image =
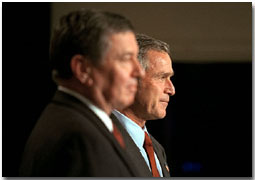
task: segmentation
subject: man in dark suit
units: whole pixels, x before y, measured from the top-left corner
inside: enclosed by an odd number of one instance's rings
[[[122,110],[115,110],[111,116],[113,120],[123,134],[127,146],[127,150],[138,168],[143,174],[143,176],[166,177],[170,176],[169,168],[167,164],[167,158],[164,149],[148,132],[145,125],[146,121],[149,120],[161,119],[165,117],[166,113],[166,109],[171,96],[175,95],[175,88],[170,78],[172,77],[174,73],[170,56],[169,45],[164,42],[142,34],[137,34],[137,39],[139,47],[139,53],[138,58],[145,72],[145,77],[140,79],[138,83],[138,88],[134,103],[129,107]]]
[[[137,59],[138,49],[137,44],[131,23],[127,19],[120,15],[112,13],[93,10],[82,10],[69,13],[61,18],[59,23],[53,33],[51,41],[50,54],[53,72],[53,77],[58,86],[58,90],[52,100],[43,112],[36,124],[26,144],[20,169],[20,176],[95,176],[111,177],[116,176],[140,176],[139,172],[134,167],[134,165],[125,151],[126,146],[117,127],[113,123],[109,116],[111,112],[114,108],[122,109],[128,106],[133,102],[137,87],[137,78],[143,76],[143,72]]]

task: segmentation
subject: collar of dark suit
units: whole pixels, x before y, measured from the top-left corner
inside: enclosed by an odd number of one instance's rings
[[[70,89],[62,86],[58,86],[58,90],[63,92],[74,97],[79,100],[86,105],[89,109],[93,111],[105,125],[110,132],[113,132],[113,125],[111,120],[109,116],[101,109],[93,104],[90,100],[78,93],[73,90]]]

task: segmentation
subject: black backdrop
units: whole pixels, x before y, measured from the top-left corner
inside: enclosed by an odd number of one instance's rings
[[[227,63],[205,64],[175,64],[173,66],[176,75],[173,79],[176,89],[176,94],[171,98],[170,103],[167,109],[167,117],[163,119],[148,123],[148,128],[150,132],[158,138],[157,138],[166,149],[170,166],[172,165],[172,176],[212,176],[217,177],[236,176],[240,177],[245,176],[252,176],[252,67],[251,63]]]
[[[173,67],[175,71],[173,82],[176,88],[176,95],[172,97],[167,110],[167,115],[164,119],[146,123],[148,129],[159,141],[165,147],[172,176],[217,176],[230,177],[237,176],[252,177],[252,63],[226,63],[196,64],[178,63],[174,61]],[[2,3],[3,8],[2,35],[3,40],[2,45],[3,49],[2,64],[2,132],[3,160],[2,165],[4,177],[18,176],[18,168],[24,145],[39,115],[54,93],[56,86],[51,79],[48,56],[50,29],[50,3]]]

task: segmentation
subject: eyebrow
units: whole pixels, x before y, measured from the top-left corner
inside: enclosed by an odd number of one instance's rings
[[[128,56],[133,56],[135,54],[132,52],[125,52],[121,54],[118,56],[123,56],[121,57]]]
[[[165,73],[167,72],[162,72],[158,73],[159,77],[161,75],[166,75],[171,77],[174,76],[175,72],[174,74],[174,70],[173,72],[168,73],[170,72]]]

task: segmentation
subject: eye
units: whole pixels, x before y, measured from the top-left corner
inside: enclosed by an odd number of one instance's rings
[[[165,76],[161,76],[163,75],[159,76],[158,78],[160,81],[164,81],[166,79]]]
[[[126,61],[130,61],[132,57],[133,56],[127,55],[123,55],[125,56],[120,57],[120,60],[125,62]]]
[[[170,75],[167,73],[162,73],[158,74],[154,77],[157,79],[161,81],[166,81],[164,80],[170,79]]]
[[[162,74],[161,79],[167,79],[169,77],[167,75],[163,75]]]

